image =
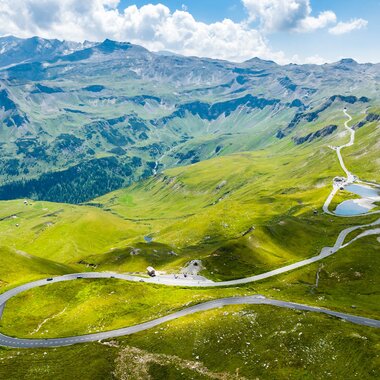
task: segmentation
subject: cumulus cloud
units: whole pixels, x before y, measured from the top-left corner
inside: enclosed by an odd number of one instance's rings
[[[297,55],[293,55],[292,60],[291,58],[292,63],[299,64],[314,64],[321,65],[328,62],[329,61],[325,58],[317,54],[312,56],[309,56],[302,58],[298,55],[296,54]]]
[[[337,22],[337,18],[334,12],[330,11],[324,11],[319,14],[318,17],[313,17],[309,16],[299,21],[298,25],[295,29],[295,31],[300,32],[313,32],[319,29],[325,28]]]
[[[336,16],[334,12],[330,11],[321,12],[317,17],[311,16],[312,10],[309,0],[242,0],[248,11],[251,21],[257,20],[264,31],[269,32],[290,30],[300,32],[308,32],[323,28],[336,22]]]
[[[77,41],[89,40],[100,41],[106,38],[140,44],[154,51],[169,50],[179,54],[202,56],[238,61],[242,61],[257,56],[264,59],[271,59],[281,63],[287,63],[292,60],[287,58],[283,52],[271,49],[266,36],[268,31],[287,30],[302,32],[312,31],[336,24],[336,15],[330,11],[321,12],[316,18],[311,13],[310,0],[241,0],[249,14],[249,19],[238,23],[228,19],[212,23],[206,23],[196,20],[185,6],[178,10],[172,11],[163,4],[150,4],[140,7],[132,5],[120,11],[120,0],[0,0],[0,35],[12,34],[21,37],[29,37],[35,35],[47,38],[54,38]],[[361,27],[355,19],[352,23],[340,23],[330,29],[331,33],[338,34]],[[255,20],[259,27],[253,27]]]
[[[333,27],[329,29],[329,33],[333,34],[334,35],[340,35],[348,33],[354,30],[358,30],[364,28],[368,25],[368,21],[360,18],[358,19],[354,19],[348,22],[340,22],[336,25]]]
[[[266,40],[259,31],[251,27],[245,22],[237,23],[228,19],[209,24],[197,21],[185,8],[173,12],[163,4],[149,4],[139,8],[135,5],[130,6],[121,11],[118,10],[119,0],[88,0],[84,1],[70,0],[0,0],[0,34],[12,34],[22,37],[37,35],[47,38],[55,38],[78,41],[89,40],[98,41],[107,38],[141,44],[154,51],[163,50],[171,50],[179,54],[205,56],[233,60],[243,60],[258,56],[283,62],[284,58],[283,53],[271,51]]]

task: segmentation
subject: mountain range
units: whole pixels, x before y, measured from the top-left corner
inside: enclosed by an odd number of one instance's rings
[[[302,145],[338,131],[333,120],[338,104],[360,105],[366,109],[377,100],[380,75],[380,64],[360,64],[351,59],[323,65],[281,65],[256,58],[240,63],[151,52],[141,46],[108,40],[99,43],[89,42],[79,43],[38,38],[22,39],[10,36],[0,38],[0,199],[30,198],[71,203],[80,203],[148,177],[166,168],[190,164],[230,153],[274,146],[284,139],[293,145]],[[363,115],[362,126],[370,115]],[[315,131],[310,127],[311,123],[319,126]]]

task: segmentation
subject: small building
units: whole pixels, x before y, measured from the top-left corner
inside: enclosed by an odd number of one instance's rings
[[[151,277],[155,277],[156,275],[156,271],[153,267],[149,266],[148,268],[147,266],[147,274]]]

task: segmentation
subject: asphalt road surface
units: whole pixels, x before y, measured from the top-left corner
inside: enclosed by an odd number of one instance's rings
[[[380,321],[372,319],[332,311],[327,309],[288,302],[278,300],[268,299],[260,295],[252,296],[225,298],[210,301],[195,305],[182,310],[154,320],[129,327],[119,329],[105,332],[64,338],[46,339],[23,339],[15,338],[0,334],[0,345],[15,348],[61,347],[81,343],[97,341],[129,335],[150,329],[164,323],[199,312],[210,310],[230,305],[246,305],[250,304],[257,305],[269,305],[278,307],[311,312],[323,313],[352,323],[371,327],[380,328]]]
[[[366,182],[362,181],[349,171],[346,166],[343,159],[341,152],[342,149],[354,145],[355,141],[355,130],[349,127],[348,123],[352,120],[352,117],[348,114],[346,109],[344,109],[344,113],[348,118],[344,125],[346,130],[350,133],[350,141],[346,144],[342,145],[338,147],[330,147],[336,151],[338,159],[342,169],[346,173],[346,178],[343,183],[339,183],[333,182],[333,188],[331,192],[325,202],[323,206],[323,211],[328,214],[338,216],[333,212],[329,211],[329,206],[336,194],[342,186],[344,187],[353,183],[357,182],[365,184],[376,187],[380,187],[380,185],[373,183]],[[358,215],[338,215],[341,217],[349,218],[366,215],[373,214],[379,214],[380,211],[376,211],[370,212],[369,212]]]

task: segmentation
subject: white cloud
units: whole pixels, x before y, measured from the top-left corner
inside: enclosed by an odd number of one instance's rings
[[[21,37],[29,37],[35,35],[47,38],[54,38],[77,41],[89,40],[98,41],[108,38],[142,45],[153,51],[169,50],[179,54],[201,56],[238,61],[242,61],[257,56],[264,59],[270,59],[280,63],[291,62],[282,51],[272,51],[266,37],[268,31],[285,30],[300,32],[312,31],[330,26],[336,22],[336,15],[330,11],[321,12],[317,17],[311,16],[310,0],[241,0],[249,12],[249,19],[242,22],[235,22],[229,19],[207,24],[196,20],[184,5],[181,10],[172,11],[163,4],[148,4],[139,8],[135,5],[119,10],[120,0],[0,0],[0,35],[12,34]],[[338,34],[362,27],[364,20],[359,19],[348,23],[339,23],[329,31],[334,34]],[[259,25],[258,29],[252,25],[256,19]]]
[[[316,54],[316,55],[306,57],[302,62],[302,63],[307,64],[316,64],[320,65],[328,62],[328,60],[327,59],[320,56],[321,55]]]
[[[258,20],[262,29],[267,32],[282,31],[287,30],[301,32],[310,32],[330,25],[336,22],[336,16],[334,12],[330,11],[321,12],[317,17],[311,16],[312,10],[309,0],[242,0],[243,4],[247,8],[251,21]]]
[[[304,58],[300,58],[297,54],[292,56],[291,62],[297,64],[315,64],[320,65],[328,62],[330,61],[325,58],[320,56],[321,55],[315,54],[317,55],[309,56]]]
[[[299,21],[299,24],[295,30],[298,32],[311,32],[315,31],[319,29],[325,28],[335,23],[336,23],[337,19],[335,13],[331,11],[324,11],[319,14],[318,17],[313,17],[309,16]]]
[[[257,56],[284,62],[284,53],[271,51],[265,39],[259,31],[251,27],[245,22],[237,23],[228,19],[218,22],[208,24],[197,21],[187,10],[177,10],[173,12],[163,4],[149,4],[139,8],[135,5],[130,6],[122,11],[118,11],[119,0],[88,0],[84,1],[70,0],[0,0],[0,35],[13,34],[22,37],[37,35],[47,38],[55,38],[78,41],[89,40],[98,41],[107,38],[141,44],[154,51],[163,50],[170,50],[179,54],[203,56],[233,60],[244,60]]]
[[[334,35],[340,35],[348,33],[354,30],[358,30],[364,28],[368,25],[368,21],[360,18],[358,19],[354,19],[348,22],[340,22],[336,25],[333,27],[329,29],[329,33],[333,34]]]

